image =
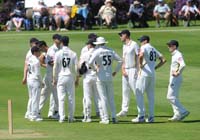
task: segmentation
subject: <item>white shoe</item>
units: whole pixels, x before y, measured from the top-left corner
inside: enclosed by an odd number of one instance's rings
[[[103,120],[98,123],[102,124],[109,124],[109,120]]]
[[[39,117],[35,117],[37,118],[31,118],[30,121],[34,121],[38,122],[43,121],[43,119]]]
[[[142,117],[137,117],[131,120],[133,123],[141,123],[145,122],[145,120],[144,116],[140,116]]]
[[[24,118],[26,119],[30,119],[30,116],[27,114],[25,114]]]
[[[59,120],[59,123],[64,123],[64,120]]]
[[[123,117],[127,115],[127,112],[125,111],[121,111],[117,114],[115,115],[118,117]]]
[[[173,121],[171,122],[179,121],[181,117],[180,115],[174,115],[173,117],[168,119],[168,121]]]
[[[88,123],[92,122],[92,119],[91,118],[87,118],[86,121]]]
[[[148,117],[146,120],[147,123],[153,123],[154,121],[154,117]]]

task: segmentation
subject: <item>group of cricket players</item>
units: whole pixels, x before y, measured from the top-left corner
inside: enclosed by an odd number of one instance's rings
[[[154,100],[155,78],[155,70],[165,64],[166,60],[160,52],[150,44],[150,37],[146,35],[141,36],[138,40],[140,43],[140,48],[137,42],[131,39],[131,34],[129,30],[122,30],[118,35],[123,44],[123,56],[121,57],[112,49],[107,46],[107,42],[105,38],[92,33],[88,34],[88,39],[85,46],[83,47],[79,58],[72,48],[69,44],[70,40],[68,36],[63,36],[56,34],[52,35],[53,45],[49,48],[45,41],[40,41],[36,38],[30,38],[30,49],[27,53],[24,66],[24,74],[22,82],[23,84],[27,84],[29,98],[25,118],[31,121],[42,121],[41,112],[48,98],[50,98],[48,118],[58,119],[61,124],[66,120],[70,123],[76,121],[74,116],[75,110],[75,87],[79,85],[79,80],[81,76],[83,80],[83,117],[82,121],[87,123],[92,122],[92,99],[94,99],[95,108],[96,112],[96,116],[100,118],[100,124],[119,123],[117,118],[126,116],[129,108],[130,96],[131,91],[134,93],[137,106],[137,117],[130,120],[134,123],[154,123]],[[182,81],[182,73],[185,67],[183,56],[178,49],[179,45],[178,41],[172,40],[167,43],[169,51],[172,55],[170,72],[170,76],[168,88],[167,97],[172,107],[174,115],[167,120],[172,121],[180,121],[190,114],[183,106],[178,99],[179,91]],[[121,111],[117,114],[114,98],[113,79],[121,69],[122,75],[122,100]],[[144,100],[144,93],[147,93],[148,105],[148,112],[146,112]],[[68,116],[65,115],[65,99],[67,95],[68,102]],[[42,78],[40,70],[42,66],[46,69],[44,77]],[[159,59],[159,63],[155,61]],[[111,113],[109,116],[109,110]]]

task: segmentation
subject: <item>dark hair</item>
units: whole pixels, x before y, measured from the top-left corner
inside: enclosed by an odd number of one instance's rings
[[[33,46],[31,49],[31,53],[34,54],[36,52],[40,52],[40,48],[36,46]]]
[[[68,46],[69,42],[69,37],[67,36],[62,36],[61,41],[62,42],[64,46]]]
[[[58,34],[54,34],[52,37],[53,41],[54,40],[56,39],[61,40],[62,36]]]
[[[39,41],[37,38],[31,38],[29,42],[31,43],[35,43]]]
[[[42,40],[43,41],[39,41],[38,44],[38,46],[39,48],[43,46],[47,46],[46,42]]]

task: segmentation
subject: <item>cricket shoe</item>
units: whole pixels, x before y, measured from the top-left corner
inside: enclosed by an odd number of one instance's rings
[[[61,119],[60,118],[59,123],[64,123],[64,121],[65,120]]]
[[[116,118],[112,118],[112,122],[113,124],[117,124],[118,122],[118,120]]]
[[[145,117],[143,116],[139,116],[141,117],[137,117],[131,120],[133,123],[141,123],[145,122]]]
[[[109,120],[102,120],[98,123],[103,124],[109,124]]]
[[[76,121],[76,119],[74,118],[68,118],[68,123],[72,123]]]
[[[82,121],[82,122],[87,123],[93,122],[92,121],[92,119],[88,117],[89,118],[84,118]]]
[[[185,113],[181,113],[180,118],[180,122],[182,120],[190,114],[190,112],[188,111],[183,112]]]
[[[174,116],[168,119],[168,121],[174,122],[179,121],[180,121],[180,116],[178,115],[174,115]]]
[[[39,122],[44,120],[40,117],[35,117],[37,118],[31,118],[30,121],[34,121]]]
[[[148,117],[146,120],[147,123],[153,123],[154,121],[154,117],[150,116],[152,117]]]
[[[115,115],[118,117],[123,117],[127,115],[127,112],[125,111],[121,111],[117,114]]]

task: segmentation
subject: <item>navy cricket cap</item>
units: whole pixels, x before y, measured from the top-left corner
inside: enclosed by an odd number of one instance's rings
[[[174,40],[171,40],[166,44],[170,46],[171,45],[175,45],[177,48],[179,45],[178,41]]]
[[[145,41],[146,39],[149,43],[150,39],[149,36],[145,35],[141,36],[138,40],[141,42]]]
[[[54,34],[52,38],[53,40],[58,39],[56,40],[61,40],[62,36],[58,34]]]
[[[31,53],[34,54],[34,52],[40,52],[40,48],[36,46],[33,46],[31,49]]]
[[[98,37],[95,33],[91,33],[88,35],[88,39],[96,39]]]
[[[29,42],[31,43],[35,43],[40,41],[36,38],[31,38]]]
[[[62,36],[61,39],[61,43],[62,41],[63,45],[68,46],[69,42],[69,37],[67,36]]]
[[[117,33],[121,36],[123,35],[121,34],[126,34],[129,38],[131,34],[129,30],[123,30],[119,33]]]

